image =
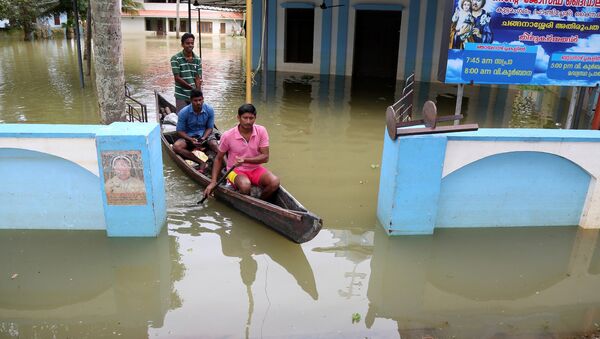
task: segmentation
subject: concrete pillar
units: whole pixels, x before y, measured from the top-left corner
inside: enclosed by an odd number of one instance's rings
[[[166,221],[166,205],[163,173],[162,168],[162,155],[159,126],[155,123],[135,123],[117,122],[100,129],[96,137],[100,181],[106,226],[107,236],[157,236]]]
[[[384,138],[384,143],[381,170],[377,214],[379,221],[387,232],[391,235],[432,234],[435,226],[445,153],[447,141],[447,137],[443,135],[436,136],[432,135],[405,137],[391,140],[386,131]],[[409,162],[405,159],[414,159]]]

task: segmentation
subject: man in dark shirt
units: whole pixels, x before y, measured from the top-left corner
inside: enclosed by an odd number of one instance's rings
[[[179,139],[173,144],[173,150],[185,159],[195,162],[200,165],[200,170],[204,170],[206,164],[191,152],[197,148],[207,147],[217,153],[218,149],[217,139],[214,131],[214,111],[212,107],[204,102],[203,92],[193,89],[190,95],[191,104],[182,108],[178,115],[178,120],[176,129]]]

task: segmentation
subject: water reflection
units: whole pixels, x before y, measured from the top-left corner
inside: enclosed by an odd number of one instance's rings
[[[469,338],[481,337],[542,336],[549,333],[565,335],[580,331],[595,331],[594,317],[600,310],[600,300],[593,286],[600,284],[598,272],[600,245],[598,241],[598,231],[570,228],[528,229],[436,230],[435,236],[388,238],[383,231],[376,230],[368,292],[369,308],[365,321],[369,328],[381,318],[394,319],[402,338],[419,338],[423,336]]]
[[[373,251],[373,232],[356,233],[340,230],[331,230],[334,239],[336,239],[335,243],[330,246],[324,247],[316,247],[312,251],[324,253],[332,253],[337,257],[345,258],[353,263],[353,267],[351,272],[344,272],[344,277],[349,283],[342,289],[338,289],[338,294],[345,299],[349,299],[355,297],[360,297],[363,295],[358,291],[366,284],[368,272],[360,272],[359,265],[363,262],[370,259]]]
[[[0,238],[0,270],[4,277],[0,282],[0,336],[35,337],[96,337],[120,335],[126,338],[145,337],[149,327],[162,327],[166,311],[181,307],[181,301],[174,289],[174,283],[183,277],[183,268],[178,261],[177,248],[178,244],[164,232],[157,239],[125,239],[107,238],[105,232],[87,231],[2,231]]]
[[[174,231],[181,234],[187,234],[195,236],[214,234],[218,235],[221,243],[221,251],[224,256],[239,258],[239,267],[241,280],[249,292],[256,278],[258,264],[255,257],[265,255],[284,269],[293,277],[299,287],[315,301],[319,298],[313,271],[301,246],[282,237],[261,224],[233,226],[234,222],[230,219],[221,217],[216,219],[214,215],[209,217],[205,216],[200,217],[197,223],[176,227]],[[241,215],[240,223],[245,221]]]

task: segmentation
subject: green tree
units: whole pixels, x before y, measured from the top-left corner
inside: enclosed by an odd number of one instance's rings
[[[24,33],[24,39],[29,40],[33,39],[33,33],[36,27],[36,21],[38,17],[46,15],[51,11],[59,4],[59,0],[43,0],[39,1],[35,0],[0,0],[0,18],[8,19],[10,23],[11,27],[21,28]]]
[[[133,14],[138,14],[139,10],[143,9],[143,4],[134,0],[122,0],[121,9],[122,13]]]

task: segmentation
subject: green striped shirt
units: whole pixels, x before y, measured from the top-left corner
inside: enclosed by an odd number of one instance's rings
[[[172,56],[170,61],[173,75],[178,75],[194,88],[195,88],[195,77],[198,76],[202,79],[202,69],[201,60],[193,52],[193,57],[191,62],[187,61],[182,51]],[[190,100],[190,94],[191,90],[184,88],[175,81],[175,99]]]

